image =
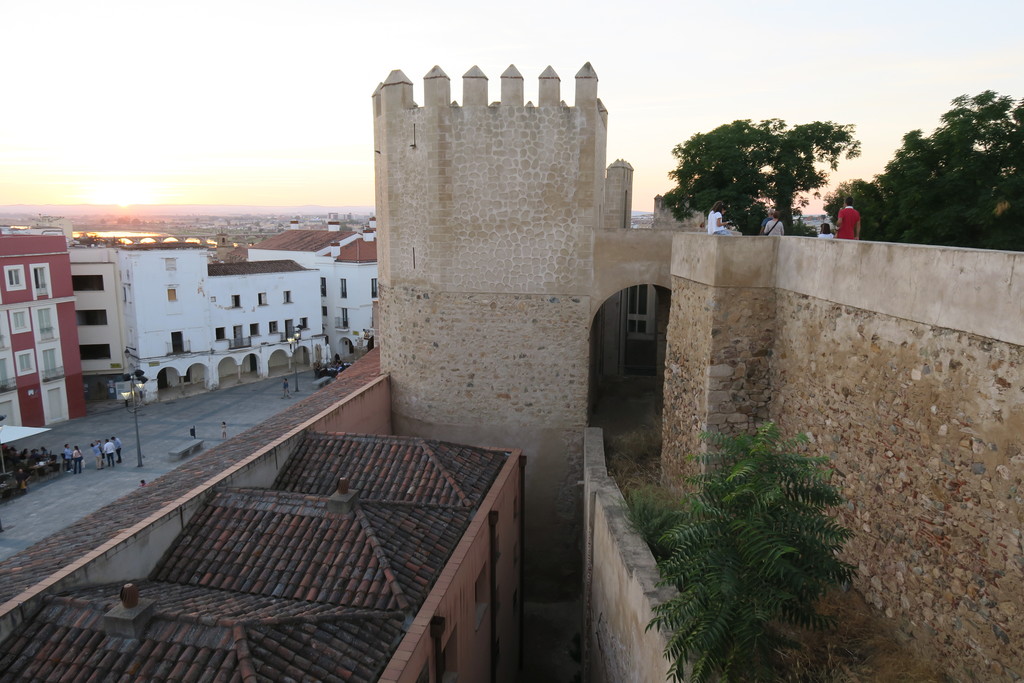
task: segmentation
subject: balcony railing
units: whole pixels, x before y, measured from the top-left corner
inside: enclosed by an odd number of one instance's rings
[[[54,339],[54,329],[51,325],[50,327],[40,327],[38,331],[41,340],[49,340]]]
[[[179,355],[191,353],[191,346],[190,341],[184,341],[183,343],[177,344],[170,342],[167,343],[167,355]]]
[[[0,393],[4,393],[16,390],[16,382],[14,378],[0,378]]]
[[[58,367],[48,368],[42,368],[41,373],[42,381],[49,381],[62,378],[65,376],[63,365]]]
[[[7,335],[0,335],[0,349],[4,349],[8,348],[8,340]]]
[[[36,296],[49,296],[49,289],[47,285],[39,286],[34,288]]]
[[[234,349],[243,348],[251,346],[251,336],[241,337],[233,338],[228,340],[229,344],[228,345],[229,349]]]

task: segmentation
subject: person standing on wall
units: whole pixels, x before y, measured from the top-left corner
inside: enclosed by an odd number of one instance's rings
[[[846,197],[845,203],[846,205],[838,214],[837,226],[838,230],[835,236],[838,239],[860,240],[861,217],[859,212],[853,208],[853,197]]]
[[[760,235],[771,236],[782,236],[785,234],[783,222],[780,219],[780,214],[778,210],[776,210],[771,213],[766,223],[762,225],[761,231]]]

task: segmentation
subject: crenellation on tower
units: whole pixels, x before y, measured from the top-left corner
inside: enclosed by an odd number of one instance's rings
[[[447,75],[439,66],[435,65],[424,77],[424,106],[429,107],[446,107],[450,101],[451,95],[450,79]]]
[[[596,104],[597,98],[598,77],[591,64],[587,61],[575,76],[576,84],[575,105],[577,108],[592,104]]]
[[[487,106],[488,90],[488,79],[479,67],[475,65],[463,75],[463,107],[478,106]]]
[[[517,106],[523,106],[524,98],[524,84],[522,75],[514,65],[510,65],[501,76],[501,104],[506,106],[510,105]]]
[[[538,106],[542,107],[553,106],[565,106],[565,103],[561,101],[560,86],[560,78],[550,65],[539,76],[539,83]]]
[[[393,70],[381,86],[382,111],[386,113],[396,110],[412,109],[416,107],[413,97],[413,84],[401,70]]]

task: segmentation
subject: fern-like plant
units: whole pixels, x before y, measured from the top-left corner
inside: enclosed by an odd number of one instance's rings
[[[726,436],[708,433],[701,436],[715,448],[711,453],[691,457],[706,464],[705,472],[689,479],[696,491],[683,501],[683,521],[666,533],[662,540],[671,547],[671,557],[659,564],[663,583],[679,588],[678,596],[656,608],[656,616],[648,627],[664,627],[670,634],[665,655],[673,662],[669,676],[683,681],[687,667],[692,667],[689,680],[702,682],[717,674],[722,681],[767,680],[773,678],[769,663],[773,650],[795,645],[771,629],[774,621],[814,629],[831,626],[831,619],[816,612],[815,602],[828,588],[851,580],[855,567],[839,560],[836,555],[852,534],[827,514],[829,509],[843,502],[839,490],[830,483],[826,457],[810,457],[799,452],[806,435],[783,441],[775,424],[768,422],[753,435]]]

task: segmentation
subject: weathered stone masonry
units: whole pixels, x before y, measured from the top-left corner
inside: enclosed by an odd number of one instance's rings
[[[848,503],[839,516],[856,533],[846,557],[859,566],[857,586],[873,604],[963,680],[1014,680],[1024,674],[1024,548],[1021,531],[1024,473],[1024,331],[1006,320],[1019,320],[1022,293],[1011,274],[1024,263],[1024,255],[877,244],[825,244],[812,240],[735,239],[677,236],[674,251],[673,318],[669,332],[665,397],[666,475],[675,477],[690,470],[679,454],[696,451],[694,430],[749,431],[768,414],[787,433],[808,432],[814,451],[830,456]]]

